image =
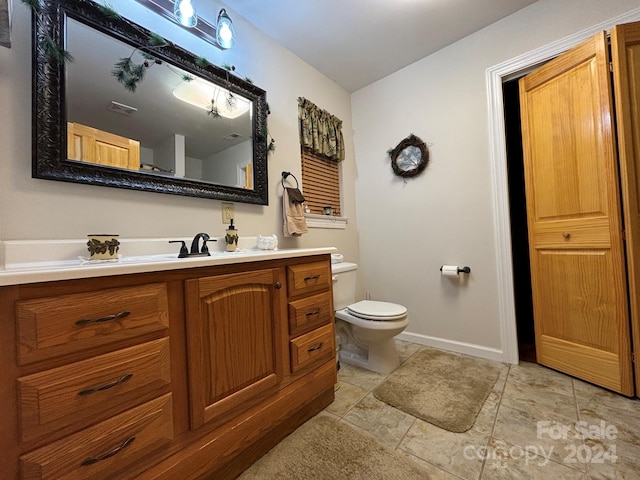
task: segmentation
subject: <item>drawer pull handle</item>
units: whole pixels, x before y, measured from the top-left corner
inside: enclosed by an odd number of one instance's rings
[[[563,232],[562,234],[563,238],[568,239],[572,236],[571,235],[569,232]]]
[[[91,388],[84,389],[78,392],[78,395],[86,395],[100,391],[106,390],[116,386],[129,380],[133,375],[132,373],[128,373],[115,380],[100,386]]]
[[[319,314],[321,312],[321,308],[317,308],[316,310],[309,312],[308,312],[305,314],[308,318],[310,316]]]
[[[319,277],[320,279],[320,274],[315,274],[317,275],[311,275],[304,278],[304,281],[317,280]]]
[[[325,342],[320,342],[319,344],[313,347],[308,348],[307,351],[308,352],[312,352],[318,350],[319,350],[323,347],[324,343]]]
[[[84,325],[96,323],[101,323],[105,322],[119,319],[127,317],[131,313],[128,311],[124,311],[119,313],[102,317],[90,319],[82,319],[75,322],[76,324],[81,326]]]
[[[96,456],[87,458],[82,461],[81,466],[86,466],[94,464],[98,462],[109,458],[115,455],[132,443],[135,439],[135,435],[126,439],[122,444],[107,452],[103,454]]]

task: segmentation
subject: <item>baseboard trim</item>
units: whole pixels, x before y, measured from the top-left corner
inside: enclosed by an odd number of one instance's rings
[[[400,340],[408,341],[422,345],[469,355],[481,358],[508,363],[517,363],[517,358],[515,362],[510,362],[505,356],[502,350],[479,345],[462,342],[419,334],[408,332],[404,332],[395,337]]]

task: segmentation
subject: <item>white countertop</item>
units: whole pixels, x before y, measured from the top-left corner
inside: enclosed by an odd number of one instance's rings
[[[260,250],[256,248],[239,248],[234,253],[218,250],[210,250],[211,256],[197,257],[177,258],[179,246],[175,244],[171,247],[172,253],[155,253],[147,255],[121,255],[119,259],[104,261],[91,261],[83,258],[84,252],[74,258],[68,252],[71,247],[75,253],[81,244],[86,252],[86,241],[51,241],[19,242],[3,242],[3,267],[0,271],[0,286],[14,285],[41,282],[88,278],[162,271],[280,259],[335,253],[336,249],[331,247]],[[150,246],[155,245],[165,245],[167,239],[150,239],[148,240],[136,240],[136,245],[121,241],[121,253],[128,246],[132,252],[139,251],[139,244]],[[251,245],[250,239],[239,244]],[[50,248],[50,259],[45,259]]]

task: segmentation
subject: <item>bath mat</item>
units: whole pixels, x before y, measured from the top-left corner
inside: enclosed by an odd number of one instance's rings
[[[499,376],[503,365],[497,362],[471,357],[430,348],[423,348],[413,355],[373,391],[375,397],[396,408],[446,430],[457,433],[465,432],[471,428],[486,399]]]
[[[242,474],[237,480],[377,480],[427,480],[429,476],[421,467],[405,457],[382,446],[373,439],[360,433],[331,416],[321,413],[304,424],[281,442]]]

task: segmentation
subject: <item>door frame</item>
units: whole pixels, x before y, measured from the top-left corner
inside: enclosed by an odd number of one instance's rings
[[[602,30],[610,31],[613,26],[640,20],[640,8],[636,8],[616,17],[537,49],[492,67],[486,70],[487,91],[489,122],[491,178],[492,182],[495,247],[497,266],[498,309],[501,337],[502,361],[517,365],[519,356],[517,338],[511,244],[507,166],[507,155],[504,116],[503,92],[502,87],[503,81],[518,77],[568,50]]]

